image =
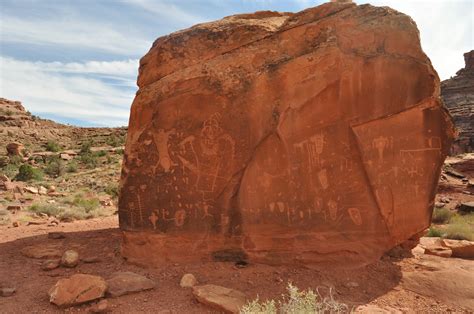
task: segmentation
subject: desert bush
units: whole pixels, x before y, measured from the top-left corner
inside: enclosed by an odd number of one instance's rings
[[[18,173],[15,178],[16,180],[21,181],[42,180],[43,176],[43,172],[39,169],[35,168],[30,165],[26,164],[20,166]]]
[[[124,145],[125,141],[125,138],[122,136],[115,135],[111,135],[107,140],[107,144],[113,147],[116,147]]]
[[[66,204],[81,208],[87,213],[92,212],[97,209],[99,208],[100,204],[99,200],[97,198],[89,197],[86,198],[82,193],[78,193],[73,196],[65,199],[64,202]]]
[[[85,153],[80,155],[80,160],[83,165],[87,168],[89,169],[93,169],[97,167],[99,160],[98,162],[98,157],[92,153]]]
[[[14,156],[10,156],[9,159],[9,164],[16,165],[16,166],[20,166],[23,162],[23,158],[20,156],[16,156],[16,155]]]
[[[448,239],[474,241],[474,213],[469,215],[457,215],[452,217],[450,222],[447,226],[445,232],[444,237]]]
[[[316,290],[316,293],[312,290],[301,291],[290,283],[287,287],[287,295],[282,296],[283,301],[276,302],[273,300],[266,301],[261,303],[258,299],[250,302],[243,306],[239,313],[245,314],[262,313],[266,314],[281,313],[295,314],[300,313],[345,313],[350,311],[347,305],[336,301],[333,298],[331,289],[329,297],[323,298]]]
[[[448,208],[443,208],[445,207],[441,208],[434,208],[432,216],[432,222],[434,223],[441,224],[448,223],[450,220],[453,214]]]
[[[56,142],[52,140],[51,140],[49,141],[48,141],[45,147],[47,151],[53,152],[57,152],[61,150],[61,149],[60,145]]]
[[[104,188],[104,192],[109,195],[115,198],[117,198],[119,194],[119,188],[117,183],[110,183]]]
[[[77,172],[78,170],[78,166],[77,162],[73,160],[74,161],[69,162],[66,167],[66,172],[71,173]]]
[[[19,168],[17,165],[11,164],[7,164],[6,166],[1,169],[0,173],[5,175],[10,178],[14,178],[18,173]]]
[[[85,141],[87,142],[83,142],[80,149],[80,155],[86,154],[90,154],[91,152],[92,142],[90,141]]]
[[[425,235],[428,237],[442,237],[443,234],[441,230],[433,227],[430,227],[427,234]]]
[[[30,211],[35,213],[40,214],[40,213],[45,214],[49,216],[57,216],[61,211],[62,210],[58,207],[52,204],[33,204],[27,209]]]
[[[63,160],[58,157],[54,156],[56,157],[50,157],[47,161],[46,168],[45,166],[44,172],[51,176],[52,177],[57,177],[63,175],[65,171],[65,168]]]
[[[100,151],[99,151],[93,154],[97,157],[103,157],[107,155],[107,152],[103,150],[102,150]]]

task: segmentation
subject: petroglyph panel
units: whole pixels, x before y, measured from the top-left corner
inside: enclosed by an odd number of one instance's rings
[[[437,177],[453,136],[452,124],[437,99],[439,83],[436,73],[420,47],[418,31],[410,18],[389,9],[338,3],[328,3],[290,16],[278,13],[261,13],[203,24],[158,39],[145,57],[141,60],[138,91],[132,107],[123,164],[119,205],[120,228],[124,231],[123,253],[128,259],[147,264],[187,260],[248,260],[273,264],[296,263],[311,265],[355,265],[372,261],[397,244],[401,243],[426,227],[431,214]]]

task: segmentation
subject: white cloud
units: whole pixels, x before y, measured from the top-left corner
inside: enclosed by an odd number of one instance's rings
[[[92,22],[65,16],[60,16],[54,20],[41,19],[41,20],[19,18],[2,14],[1,35],[1,42],[36,44],[45,44],[60,45],[84,48],[92,50],[124,55],[142,55],[151,47],[151,42],[142,38],[125,34],[118,31],[106,23],[102,23]]]
[[[34,113],[41,115],[49,114],[61,117],[65,120],[71,119],[86,121],[95,125],[105,125],[110,126],[127,125],[129,110],[135,91],[129,87],[135,80],[136,72],[138,68],[138,60],[103,62],[92,61],[83,63],[38,62],[22,61],[6,57],[0,57],[1,82],[0,93],[3,97],[22,101],[26,108]],[[105,75],[110,78],[125,81],[118,86],[107,83],[96,76],[96,74]]]
[[[206,21],[206,19],[197,15],[190,13],[176,5],[166,1],[148,0],[125,0],[126,3],[137,6],[145,10],[158,15],[162,17],[166,17],[170,21],[187,25],[192,25]]]
[[[381,6],[388,6],[410,16],[416,22],[420,32],[422,46],[425,52],[431,60],[441,79],[441,81],[455,75],[456,71],[464,67],[463,53],[474,49],[474,37],[473,33],[474,25],[474,1],[470,0],[409,0],[374,0],[372,1],[357,1],[359,4],[368,2],[374,5]]]

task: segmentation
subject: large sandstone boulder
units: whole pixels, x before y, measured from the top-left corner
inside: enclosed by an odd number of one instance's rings
[[[247,260],[268,263],[302,263],[310,265],[354,265],[372,261],[384,252],[428,227],[441,166],[452,142],[453,128],[449,115],[439,102],[439,78],[420,46],[419,33],[414,22],[407,16],[388,8],[348,3],[327,3],[295,14],[268,12],[232,16],[219,21],[199,25],[158,39],[141,61],[138,82],[140,88],[133,103],[123,166],[119,209],[120,225],[123,231],[123,255],[136,262],[155,264],[165,261],[199,260],[205,258]]]

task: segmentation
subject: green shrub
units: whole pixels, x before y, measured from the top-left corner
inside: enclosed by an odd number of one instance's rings
[[[119,149],[115,151],[117,153],[115,154],[123,155],[124,153],[124,149]]]
[[[442,224],[448,223],[451,218],[453,214],[449,209],[442,207],[444,208],[434,208],[432,216],[432,221],[433,223]]]
[[[81,208],[87,213],[91,212],[99,208],[100,204],[99,200],[96,198],[86,198],[83,194],[79,193],[77,194],[76,194],[72,197],[67,198],[64,202],[67,204],[77,207]]]
[[[20,166],[23,162],[23,158],[20,156],[14,155],[16,156],[11,156],[9,159],[9,164],[16,165],[16,166]]]
[[[61,149],[60,145],[56,142],[52,140],[51,140],[49,141],[48,141],[45,147],[47,151],[53,152],[57,152],[61,150]]]
[[[18,173],[15,178],[19,181],[42,180],[43,176],[43,171],[42,173],[41,169],[34,168],[27,164],[25,164],[20,166]]]
[[[113,147],[115,147],[122,146],[125,142],[125,138],[122,136],[112,135],[106,140],[107,144]]]
[[[0,172],[1,173],[5,175],[10,178],[15,178],[13,177],[17,176],[19,168],[17,165],[11,164],[7,164],[5,167],[4,166]]]
[[[107,155],[107,152],[103,150],[99,151],[94,154],[96,157],[103,157]]]
[[[71,173],[77,172],[78,170],[78,166],[77,162],[73,160],[74,161],[69,162],[66,167],[66,172]]]
[[[290,283],[287,288],[288,294],[283,296],[283,301],[278,301],[278,305],[274,300],[271,300],[260,303],[258,299],[250,302],[243,306],[239,313],[245,314],[262,313],[266,314],[287,313],[291,314],[304,313],[342,313],[349,312],[349,309],[347,305],[338,302],[333,299],[331,289],[329,297],[323,298],[318,294],[317,294],[310,289],[306,291],[299,291],[297,287],[294,286]]]
[[[57,177],[63,175],[65,171],[64,163],[63,160],[58,157],[50,157],[47,162],[47,164],[44,170],[46,173],[52,177]]]
[[[92,143],[91,141],[87,141],[83,143],[82,144],[80,149],[80,153],[81,155],[84,154],[90,154],[91,152]]]
[[[89,169],[93,169],[97,167],[98,163],[98,157],[95,155],[91,153],[85,153],[80,155],[80,160],[83,165],[87,168]]]
[[[474,213],[470,215],[457,215],[452,217],[450,223],[447,225],[446,230],[444,237],[448,239],[474,241],[474,225],[472,221],[472,217],[474,217]]]
[[[104,188],[104,192],[109,195],[113,197],[113,198],[117,198],[119,194],[119,188],[117,183],[110,183]]]
[[[40,213],[45,214],[49,216],[56,216],[61,212],[60,208],[52,204],[33,204],[27,209],[30,211],[35,213],[40,214]]]
[[[425,235],[428,237],[442,237],[443,234],[442,231],[433,227],[430,227],[427,234]]]

